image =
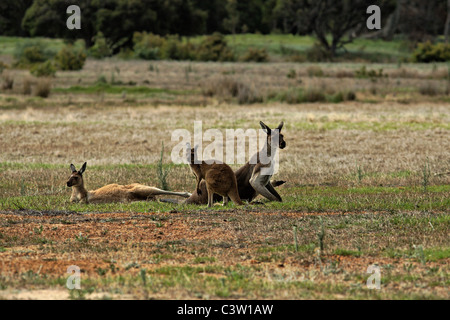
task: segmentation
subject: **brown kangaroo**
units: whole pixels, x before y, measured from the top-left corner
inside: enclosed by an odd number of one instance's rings
[[[229,197],[236,205],[243,205],[238,192],[236,177],[231,167],[226,164],[216,162],[209,164],[204,161],[197,161],[197,150],[198,146],[191,148],[189,142],[186,147],[186,157],[192,171],[196,177],[197,183],[196,192],[201,195],[203,191],[200,188],[200,184],[204,178],[208,198],[208,207],[212,207],[214,194],[222,195],[223,199],[223,205],[227,206]]]
[[[70,200],[72,202],[78,202],[87,204],[90,203],[103,203],[126,202],[151,200],[155,200],[155,196],[162,195],[169,195],[180,196],[186,198],[191,197],[190,193],[184,193],[164,191],[154,187],[151,187],[140,184],[123,185],[113,184],[107,185],[94,191],[87,191],[84,185],[83,174],[86,169],[87,163],[84,163],[81,169],[78,172],[73,164],[69,165],[72,173],[67,182],[67,187],[72,187],[72,194]]]
[[[262,167],[268,165],[263,165],[260,160],[262,152],[266,152],[267,156],[270,157],[274,156],[277,148],[282,149],[286,148],[286,143],[284,140],[284,136],[280,133],[285,123],[281,122],[277,128],[278,130],[278,145],[271,148],[272,136],[272,130],[262,122],[260,122],[262,129],[266,132],[267,136],[266,142],[262,150],[252,157],[253,161],[249,161],[242,167],[235,172],[235,175],[237,180],[239,196],[243,200],[250,202],[252,201],[260,194],[272,201],[282,201],[281,196],[275,191],[275,187],[285,184],[285,181],[270,180],[273,175],[263,175],[261,171]],[[204,192],[206,191],[206,185],[205,181],[202,181],[199,187],[200,193],[196,191],[187,199],[182,203],[187,204],[206,204],[208,200]],[[219,201],[217,194],[213,201]]]

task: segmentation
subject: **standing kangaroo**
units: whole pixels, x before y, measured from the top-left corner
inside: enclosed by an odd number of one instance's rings
[[[223,205],[227,206],[229,197],[236,205],[243,205],[238,192],[236,177],[231,167],[223,163],[216,163],[208,164],[203,161],[197,163],[197,146],[191,149],[189,142],[186,147],[186,157],[192,171],[196,177],[197,182],[196,193],[202,195],[203,191],[199,188],[203,178],[205,182],[208,198],[208,207],[212,207],[214,194],[217,194],[223,196]]]
[[[279,194],[275,191],[275,187],[283,185],[286,181],[271,181],[272,175],[262,171],[262,167],[270,167],[272,163],[266,164],[261,163],[261,159],[263,159],[263,154],[266,158],[273,159],[278,148],[283,150],[286,146],[286,142],[284,140],[284,136],[280,133],[285,123],[281,122],[277,128],[278,141],[277,145],[272,146],[272,130],[262,122],[259,123],[267,135],[265,144],[261,151],[254,155],[249,162],[235,172],[235,175],[237,180],[239,196],[243,200],[250,202],[252,201],[260,194],[268,199],[272,201],[283,201]],[[195,190],[189,198],[184,201],[184,204],[206,204],[208,199],[204,193],[206,190],[206,185],[205,181],[202,181],[198,189],[200,189],[200,193]],[[215,197],[214,201],[219,201],[218,197]]]
[[[72,194],[70,200],[72,202],[78,202],[87,204],[90,203],[103,203],[126,202],[152,200],[154,200],[156,195],[169,195],[180,196],[186,198],[190,197],[191,193],[184,193],[164,191],[154,187],[151,187],[140,184],[123,185],[113,184],[107,185],[94,191],[87,191],[84,185],[83,174],[86,169],[87,163],[84,163],[81,169],[78,172],[73,164],[69,165],[72,173],[67,182],[67,187],[72,187]]]

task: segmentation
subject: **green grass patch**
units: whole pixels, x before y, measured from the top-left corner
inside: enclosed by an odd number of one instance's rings
[[[351,212],[374,211],[388,212],[411,211],[447,211],[450,206],[450,197],[448,197],[450,186],[430,186],[425,194],[420,187],[410,187],[402,189],[396,188],[370,187],[359,188],[319,187],[303,187],[285,188],[284,202],[266,202],[265,207],[255,206],[249,206],[248,209],[257,208],[263,211],[320,212]],[[50,211],[63,211],[84,213],[89,212],[169,212],[175,210],[182,212],[197,212],[207,210],[211,212],[225,212],[230,210],[241,209],[230,203],[227,207],[218,206],[208,209],[206,205],[201,206],[187,205],[179,205],[157,202],[142,202],[103,204],[73,204],[69,202],[70,190],[66,190],[63,195],[30,195],[25,192],[21,196],[0,198],[0,211],[15,210],[32,210],[45,212]],[[25,191],[31,188],[25,182],[20,184],[15,187],[25,188]],[[93,170],[105,170],[104,166],[94,167]],[[157,165],[146,165],[145,168],[155,169]],[[405,224],[409,221],[399,220],[398,224]],[[141,167],[132,164],[132,168]],[[56,191],[61,192],[60,187]],[[0,168],[0,172],[5,169]],[[240,207],[245,211],[245,207]]]
[[[363,254],[361,253],[363,252],[357,251],[352,250],[344,249],[339,248],[334,251],[334,254],[342,256],[350,256],[359,257]]]
[[[149,97],[164,95],[188,95],[195,94],[197,91],[189,90],[174,90],[157,88],[153,88],[141,86],[118,86],[107,84],[98,83],[91,86],[74,86],[67,88],[56,88],[52,89],[53,92],[58,93],[91,94],[105,93],[108,94],[122,94],[124,93],[134,95],[143,95]]]
[[[387,248],[384,253],[385,256],[392,258],[405,258],[414,259],[420,262],[435,262],[441,260],[450,259],[450,247],[446,246],[441,247],[423,248],[423,256],[421,256],[421,252],[417,248],[403,249]],[[449,219],[447,225],[447,227],[449,223]]]

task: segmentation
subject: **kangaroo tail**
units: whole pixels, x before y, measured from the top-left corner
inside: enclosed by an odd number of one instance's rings
[[[236,205],[244,205],[244,204],[241,199],[239,195],[238,189],[237,186],[237,182],[235,178],[233,185],[233,188],[229,191],[228,196]]]

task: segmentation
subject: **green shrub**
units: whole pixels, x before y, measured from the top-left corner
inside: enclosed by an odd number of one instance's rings
[[[450,60],[450,44],[446,44],[442,43],[433,44],[429,41],[424,43],[419,43],[416,49],[412,55],[412,62],[422,62],[426,63],[433,62],[444,62]]]
[[[297,74],[295,70],[293,69],[291,69],[286,76],[289,79],[295,79],[297,76]]]
[[[31,68],[30,73],[37,77],[53,77],[56,73],[56,69],[51,61],[46,61],[46,62],[38,64]]]
[[[332,58],[329,52],[326,51],[320,44],[316,43],[311,48],[306,51],[306,57],[307,61],[314,62],[319,62],[330,61]]]
[[[76,70],[81,70],[85,63],[86,59],[86,55],[82,49],[76,49],[70,45],[61,49],[55,57],[56,64],[57,64],[60,70],[67,70],[71,71]]]
[[[42,42],[38,41],[26,41],[28,42],[18,44],[15,48],[14,53],[14,58],[16,59],[15,66],[22,68],[28,68],[36,64],[42,63],[54,57],[54,53],[46,48]]]
[[[246,53],[242,56],[240,60],[244,62],[265,62],[269,61],[269,56],[267,50],[263,48],[259,49],[255,48],[249,48]]]
[[[93,58],[100,59],[112,56],[112,50],[102,32],[99,32],[95,37],[95,42],[93,46],[89,49],[89,53]]]
[[[133,36],[133,47],[136,57],[146,60],[157,60],[161,59],[161,48],[165,45],[166,39],[158,35],[155,35],[151,33],[149,34],[145,32],[139,33],[141,32],[135,32]]]
[[[169,60],[214,61],[236,61],[235,55],[228,46],[224,36],[217,33],[207,37],[197,46],[189,42],[185,42],[176,35],[165,37],[144,32],[136,32],[133,36],[133,49],[136,57],[141,59],[150,60],[168,59]]]
[[[227,42],[225,38],[222,34],[218,33],[214,33],[214,34],[205,38],[200,44],[197,50],[196,60],[203,61],[217,61],[221,62],[228,61],[237,61],[233,51],[228,47]]]
[[[187,60],[186,53],[183,49],[183,46],[181,42],[178,38],[177,36],[169,36],[165,42],[163,44],[161,48],[161,56],[163,59],[172,60]]]
[[[369,78],[373,80],[375,80],[378,78],[388,77],[385,75],[383,69],[376,70],[370,69],[368,70],[366,66],[362,66],[360,69],[355,72],[355,76],[358,78]]]

